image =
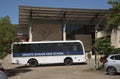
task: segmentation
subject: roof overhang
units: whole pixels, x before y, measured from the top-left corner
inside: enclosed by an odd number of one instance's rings
[[[104,20],[103,17],[106,16],[104,15],[108,13],[108,10],[100,9],[82,9],[66,8],[54,8],[40,7],[24,6],[19,6],[19,25],[24,27],[25,26],[26,28],[29,24],[31,19],[34,20],[50,20],[62,22],[64,21],[68,23],[68,24],[71,23],[76,23],[76,24],[80,23],[88,25],[91,25],[99,23],[99,22],[102,18],[103,21],[105,21],[105,17]]]

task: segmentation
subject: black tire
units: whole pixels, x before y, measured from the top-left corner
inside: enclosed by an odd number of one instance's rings
[[[65,66],[66,65],[70,65],[73,64],[73,60],[70,58],[66,58],[64,61]]]
[[[107,74],[111,75],[115,75],[116,73],[116,69],[113,67],[111,66],[107,68]]]
[[[35,59],[30,59],[28,62],[29,66],[35,67],[38,66],[38,61]]]

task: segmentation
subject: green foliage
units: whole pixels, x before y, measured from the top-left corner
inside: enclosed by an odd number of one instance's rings
[[[6,53],[10,53],[11,43],[17,40],[15,37],[15,32],[16,26],[10,23],[10,18],[7,17],[9,16],[5,16],[5,17],[0,18],[0,58],[2,58],[6,55],[8,54]]]
[[[94,44],[93,47],[95,51],[96,51],[100,54],[108,55],[109,54],[113,52],[114,47],[111,46],[110,39],[106,37],[101,39],[96,39]]]
[[[120,48],[114,48],[113,53],[114,54],[120,54]]]
[[[114,30],[119,29],[120,25],[120,0],[109,0],[108,4],[112,5],[112,8],[108,9],[110,10],[110,14],[108,14],[106,15],[107,19],[107,24],[106,29],[109,30],[116,29]]]
[[[120,48],[113,48],[115,47],[111,46],[110,39],[106,37],[105,38],[97,39],[96,39],[94,44],[93,47],[94,50],[98,52],[97,53],[105,55],[104,56],[100,58],[100,60],[104,65],[104,62],[107,56],[111,54],[116,54],[120,53]]]
[[[8,16],[4,16],[6,17],[1,17],[0,20],[0,24],[4,24],[2,25],[6,24],[4,25],[8,24],[11,24],[10,17]]]
[[[99,53],[99,54],[103,54],[107,56],[107,55],[112,54],[116,54],[120,53],[120,48],[113,48],[115,47],[111,46],[110,39],[106,37],[100,39],[96,39],[94,45],[93,44],[93,49]]]

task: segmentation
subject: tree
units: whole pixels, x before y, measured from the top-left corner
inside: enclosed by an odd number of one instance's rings
[[[4,24],[2,25],[6,24],[4,25],[8,24],[11,24],[10,17],[8,16],[4,16],[6,17],[1,17],[0,20],[0,24]]]
[[[97,51],[98,54],[101,54],[105,56],[103,57],[102,58],[101,56],[100,61],[103,62],[104,65],[104,60],[108,55],[112,54],[116,54],[120,53],[120,48],[115,48],[112,46],[111,45],[110,39],[106,37],[103,38],[97,39],[96,39],[94,44],[93,47],[94,50]]]
[[[120,0],[109,0],[108,3],[108,4],[112,5],[112,8],[109,9],[110,13],[110,14],[105,15],[107,16],[107,24],[106,29],[112,31],[114,28],[116,30],[120,28]]]
[[[105,60],[108,55],[113,53],[114,52],[114,48],[115,47],[111,46],[110,39],[106,37],[102,38],[100,38],[95,40],[95,42],[93,46],[93,48],[95,51],[95,53],[96,51],[98,56],[100,54],[105,55],[99,59],[100,58],[96,58],[98,59],[103,63],[100,68],[99,64],[99,60],[98,62],[96,59],[95,57],[96,65],[97,67],[98,65],[98,69],[103,67],[104,63]],[[97,56],[96,55],[96,57],[97,57]]]
[[[3,58],[6,54],[10,53],[11,46],[12,42],[16,41],[15,34],[16,25],[12,24],[11,23],[10,18],[7,16],[0,18],[0,58]]]

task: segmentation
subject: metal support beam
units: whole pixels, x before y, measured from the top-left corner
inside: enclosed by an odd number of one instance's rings
[[[89,24],[92,24],[95,20],[96,19],[98,18],[99,14],[99,12],[97,12],[93,18],[91,20]]]

